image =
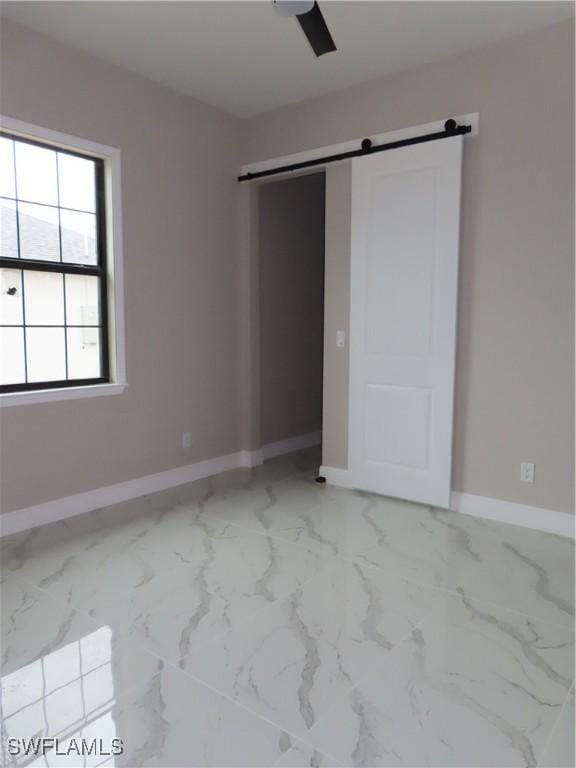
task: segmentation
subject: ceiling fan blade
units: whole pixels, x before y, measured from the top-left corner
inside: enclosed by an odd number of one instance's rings
[[[298,15],[296,17],[313,50],[317,57],[329,52],[337,50],[334,42],[317,2],[315,2],[313,8],[306,13]]]

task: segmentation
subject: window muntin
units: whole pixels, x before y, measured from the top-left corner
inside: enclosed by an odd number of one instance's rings
[[[106,227],[104,204],[104,163],[102,159],[3,132],[0,136],[0,393],[98,384],[109,382],[109,359],[107,317]]]

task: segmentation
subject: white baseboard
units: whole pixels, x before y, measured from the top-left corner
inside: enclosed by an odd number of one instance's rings
[[[349,479],[349,474],[348,470],[344,469],[326,466],[320,466],[319,475],[325,477],[327,483],[338,487],[351,488],[352,486]]]
[[[104,487],[14,511],[0,515],[0,536],[5,536],[42,525],[62,520],[100,508],[180,485],[236,468],[255,466],[258,462],[259,452],[241,451],[235,453]]]
[[[470,494],[455,492],[452,495],[452,508],[456,511],[469,515],[534,529],[566,537],[575,538],[575,517],[567,513]]]
[[[314,432],[263,446],[261,450],[249,451],[245,450],[208,460],[77,494],[0,515],[0,537],[12,534],[65,519],[97,509],[170,488],[237,468],[257,466],[265,459],[321,443],[321,432]]]
[[[251,467],[262,463],[262,458],[269,458],[317,444],[318,432],[263,446],[262,450],[242,451],[189,465],[78,494],[0,515],[0,536],[5,536],[75,516],[106,506],[118,503],[241,467]],[[452,496],[452,509],[464,514],[534,529],[566,537],[575,538],[575,517],[566,513],[470,494],[454,492]],[[330,484],[345,488],[352,488],[348,470],[321,465],[319,472]]]
[[[262,455],[264,460],[295,451],[321,444],[322,438],[322,431],[316,431],[275,442],[266,444],[262,446]]]
[[[497,499],[453,491],[451,507],[454,511],[473,516],[542,531],[565,537],[575,538],[575,516],[557,511],[515,503]],[[345,488],[353,488],[348,470],[326,466],[321,466],[320,475],[324,476],[329,484]]]

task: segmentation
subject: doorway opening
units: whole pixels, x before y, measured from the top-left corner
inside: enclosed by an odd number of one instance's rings
[[[260,440],[264,460],[301,449],[307,449],[307,458],[319,466],[321,461],[324,323],[325,211],[325,175],[325,171],[262,183],[258,187],[258,294],[259,316],[260,418]]]

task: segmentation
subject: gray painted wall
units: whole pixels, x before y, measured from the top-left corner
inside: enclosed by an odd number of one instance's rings
[[[261,444],[268,444],[321,429],[322,407],[323,294],[324,290],[324,174],[313,174],[281,181],[263,184],[259,188],[259,299]]]
[[[469,112],[480,111],[480,135],[465,144],[454,473],[457,490],[571,512],[574,506],[574,345],[573,211],[574,51],[572,22],[242,122],[3,19],[1,112],[16,118],[120,147],[123,159],[128,390],[123,396],[6,408],[1,410],[2,511],[8,511],[258,445],[259,425],[257,210],[254,185],[239,188],[234,178],[241,163]],[[327,283],[336,284],[334,302],[326,307],[326,366],[332,365],[325,395],[326,459],[344,465],[346,360],[329,358],[335,328],[346,328],[345,275],[345,225],[330,208],[346,203],[345,181],[337,188],[328,183]],[[538,478],[533,486],[519,483],[519,461],[536,461]],[[193,449],[183,452],[180,432],[192,431]]]
[[[348,392],[349,360],[348,349],[350,298],[351,175],[350,162],[326,168],[326,213],[325,299],[323,430],[323,465],[346,469],[348,464]],[[343,349],[335,344],[337,331],[345,331],[346,345]]]
[[[2,19],[2,114],[120,148],[122,155],[127,391],[119,396],[3,408],[0,412],[1,425],[2,511],[10,511],[236,451],[240,443],[237,346],[238,282],[235,256],[236,250],[237,181],[239,120]],[[190,430],[194,442],[190,451],[181,448],[181,432]]]
[[[381,79],[252,119],[244,127],[244,163],[470,112],[480,112],[480,136],[465,140],[464,157],[453,481],[454,490],[572,513],[574,506],[574,27],[571,21],[392,77]],[[325,355],[324,463],[346,466],[347,376],[346,353],[333,348],[335,329],[348,327],[346,214],[349,209],[341,167],[327,174],[327,237],[326,260],[327,290]],[[536,462],[536,483],[528,484],[519,481],[520,461]]]

